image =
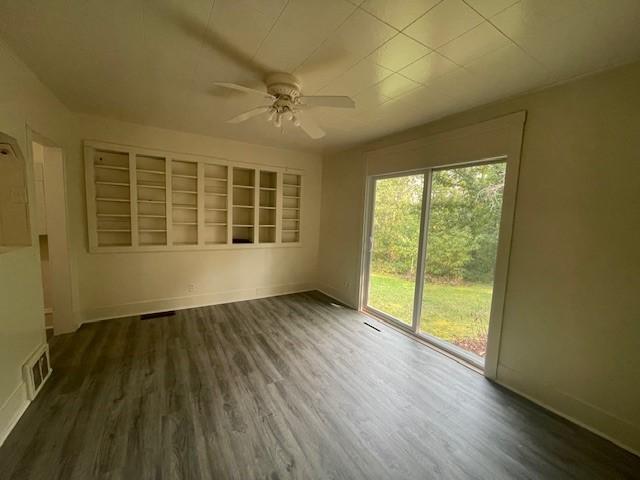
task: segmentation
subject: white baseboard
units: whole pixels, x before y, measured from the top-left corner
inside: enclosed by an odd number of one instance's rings
[[[23,380],[20,383],[0,408],[0,447],[2,445],[13,429],[30,403],[27,396],[27,388]]]
[[[315,288],[322,293],[336,300],[353,309],[357,309],[357,307],[353,305],[348,301],[344,299],[340,293],[335,289],[327,285],[319,285]]]
[[[242,301],[313,290],[315,286],[307,283],[270,286],[189,296],[158,299],[92,308],[84,310],[82,314],[82,324],[111,319],[174,310],[178,310]]]
[[[499,365],[497,378],[495,382],[540,406],[578,425],[636,455],[640,457],[640,429],[636,426],[617,417],[595,406],[561,392],[548,385],[542,383],[536,379],[529,378],[525,375],[503,365]]]

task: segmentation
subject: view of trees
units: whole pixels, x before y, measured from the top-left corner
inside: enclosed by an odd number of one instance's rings
[[[442,339],[480,356],[485,354],[504,183],[505,163],[433,171],[429,203],[426,269],[420,324],[420,331]],[[372,259],[369,292],[369,304],[408,324],[412,318],[424,177],[423,175],[410,175],[401,177],[377,180],[376,185]]]
[[[488,282],[492,280],[501,209],[505,169],[505,163],[497,163],[472,167],[435,171],[432,176],[430,214],[428,230],[427,273],[430,280],[448,282]],[[415,276],[423,185],[423,177],[418,175],[378,180],[376,191],[374,235],[375,241],[373,260],[376,272],[397,275],[407,278]]]

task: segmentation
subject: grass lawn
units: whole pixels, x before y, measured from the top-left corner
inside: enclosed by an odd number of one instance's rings
[[[462,339],[473,339],[486,335],[491,304],[492,286],[488,284],[474,284],[454,285],[427,283],[424,290],[421,320],[421,331],[456,344]],[[369,298],[370,305],[410,324],[413,304],[414,282],[388,275],[372,274]]]

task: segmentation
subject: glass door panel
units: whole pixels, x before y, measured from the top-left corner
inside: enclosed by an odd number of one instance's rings
[[[407,325],[412,325],[414,306],[417,261],[419,248],[424,182],[424,174],[375,179],[374,200],[372,216],[371,244],[367,306],[384,313]]]
[[[438,170],[432,172],[429,204],[425,270],[419,331],[463,350],[480,359],[485,355],[493,285],[506,166],[504,162]]]

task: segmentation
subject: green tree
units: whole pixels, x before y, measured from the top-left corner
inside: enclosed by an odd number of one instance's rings
[[[427,259],[427,274],[431,279],[441,281],[467,281],[482,282],[492,280],[497,244],[503,191],[505,163],[492,164],[436,171],[432,174],[429,220]],[[423,175],[410,175],[377,181],[375,195],[374,235],[375,243],[372,258],[374,272],[409,277],[415,276],[422,203]]]

